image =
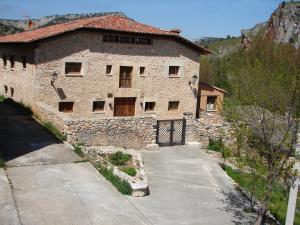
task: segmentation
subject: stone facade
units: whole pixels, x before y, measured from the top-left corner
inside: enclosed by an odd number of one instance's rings
[[[75,119],[65,116],[65,114],[58,112],[51,106],[47,105],[44,103],[38,102],[35,107],[39,115],[43,121],[50,121],[66,135],[67,141],[74,143],[83,143],[88,146],[92,146],[103,145],[120,147],[138,149],[142,149],[146,148],[146,145],[155,143],[156,137],[156,128],[155,130],[156,121],[152,116],[144,117],[139,117],[117,118],[106,119],[98,118]]]
[[[217,114],[213,113],[201,113],[200,118],[198,119],[194,117],[192,113],[185,113],[184,117],[185,117],[187,125],[186,128],[186,142],[200,142],[204,148],[205,147],[208,146],[209,140],[210,138],[215,139],[222,138],[225,144],[225,145],[229,146],[233,145],[235,140],[234,135],[234,131],[230,123],[224,121],[223,117]]]

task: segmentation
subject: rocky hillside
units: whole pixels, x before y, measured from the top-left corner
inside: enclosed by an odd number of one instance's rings
[[[0,35],[4,35],[11,34],[22,31],[27,30],[35,29],[41,27],[57,24],[67,22],[73,20],[87,18],[99,16],[110,15],[120,15],[125,16],[125,14],[121,12],[105,12],[103,13],[96,13],[76,14],[56,15],[43,17],[39,19],[17,20],[0,19]]]
[[[294,1],[286,3],[284,1],[275,11],[271,16],[268,23],[268,30],[267,32],[269,36],[273,38],[275,42],[285,43],[289,43],[293,44],[296,48],[300,48],[300,1]]]

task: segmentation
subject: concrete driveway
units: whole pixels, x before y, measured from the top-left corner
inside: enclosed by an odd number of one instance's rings
[[[6,162],[7,169],[0,169],[0,225],[120,225],[139,225],[146,224],[143,217],[130,203],[125,197],[115,190],[99,173],[90,163],[80,161],[83,160],[75,154],[70,146],[59,142],[38,123],[30,117],[21,115],[16,112],[12,114],[13,109],[9,107],[8,115],[5,115],[6,106],[0,104],[0,149]]]
[[[199,146],[187,145],[186,146],[170,147],[163,148],[157,152],[144,152],[143,155],[145,163],[146,172],[149,180],[150,192],[150,196],[143,198],[138,198],[128,197],[129,201],[145,216],[150,224],[157,225],[240,225],[253,224],[254,216],[243,211],[246,202],[235,190],[227,176],[217,163],[210,158],[204,151],[199,149]]]

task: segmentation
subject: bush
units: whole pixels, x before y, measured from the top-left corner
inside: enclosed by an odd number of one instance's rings
[[[74,150],[74,151],[78,156],[83,157],[84,157],[84,154],[82,150],[83,146],[80,144],[73,144]]]
[[[132,193],[132,189],[130,185],[127,181],[122,180],[118,177],[114,175],[112,170],[107,168],[103,166],[99,166],[98,168],[97,166],[98,171],[109,181],[116,187],[118,191],[125,195],[131,195]]]
[[[50,122],[46,122],[41,124],[51,133],[59,140],[61,141],[65,141],[66,140],[66,136],[59,131],[58,128],[57,128]]]
[[[210,138],[209,141],[208,149],[214,151],[222,153],[225,146],[224,145],[222,138],[216,139],[214,139]]]
[[[0,102],[5,100],[6,98],[4,96],[0,95]]]
[[[130,176],[132,176],[132,177],[136,175],[137,173],[136,169],[132,167],[126,167],[121,170]]]
[[[124,154],[123,152],[119,151],[115,153],[113,153],[113,154],[109,156],[109,158],[112,164],[116,166],[122,165],[126,165],[126,162],[130,160],[133,157],[129,154]]]

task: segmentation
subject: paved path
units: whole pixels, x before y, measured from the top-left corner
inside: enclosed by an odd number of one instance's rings
[[[115,190],[115,188],[103,178],[95,168],[89,162],[80,162],[81,160],[72,150],[70,146],[59,142],[35,121],[31,118],[20,115],[6,116],[2,113],[0,116],[0,149],[6,162],[7,169],[0,169],[0,225],[119,225],[143,225],[145,220],[135,209],[125,197]]]
[[[253,224],[253,215],[248,214],[243,211],[245,202],[235,190],[222,169],[205,153],[196,146],[182,146],[178,147],[166,147],[157,152],[145,152],[143,155],[150,187],[150,196],[143,198],[139,198],[127,197],[132,203],[153,225],[235,225],[239,224],[242,225]]]

